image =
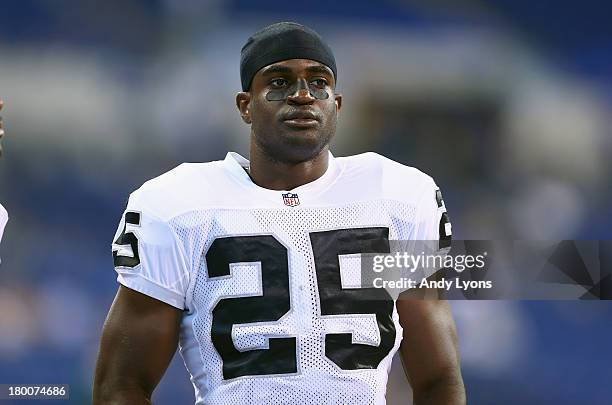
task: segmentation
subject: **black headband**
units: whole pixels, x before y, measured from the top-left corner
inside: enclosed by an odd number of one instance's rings
[[[291,22],[280,22],[266,27],[251,36],[241,50],[240,74],[243,91],[248,91],[254,76],[261,68],[283,60],[294,59],[309,59],[322,63],[331,69],[337,82],[337,73],[335,59],[331,49],[314,30],[302,25]]]

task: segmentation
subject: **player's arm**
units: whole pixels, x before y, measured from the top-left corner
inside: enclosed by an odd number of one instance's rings
[[[96,368],[93,391],[93,405],[109,404],[126,405],[150,404],[152,393],[163,375],[176,350],[179,332],[179,323],[182,311],[165,303],[120,285],[104,325]]]
[[[151,394],[160,380],[176,350],[180,329],[179,325],[185,305],[185,294],[189,279],[189,267],[183,246],[169,222],[154,211],[161,206],[159,190],[154,185],[148,188],[143,187],[131,194],[126,210],[121,219],[112,243],[113,261],[120,286],[103,327],[93,389],[94,404],[150,404]]]
[[[405,372],[413,390],[414,405],[440,404],[451,405],[466,404],[466,396],[460,369],[457,334],[453,318],[447,301],[440,299],[439,290],[422,288],[409,290],[401,294],[396,305],[403,332],[403,340],[400,348],[400,352]],[[426,242],[426,246],[431,240],[440,249],[450,246],[451,236],[451,228],[449,219],[441,193],[434,182],[423,194],[418,210],[417,217],[419,221],[412,239]],[[440,275],[436,273],[429,278],[437,279]]]
[[[414,405],[440,404],[451,405],[466,404],[466,396],[460,369],[456,329],[447,301],[436,299],[422,299],[423,290],[418,291],[419,297],[414,296],[415,292],[412,290],[401,295],[397,302],[397,309],[403,331],[403,340],[400,347],[400,352],[406,374],[413,390]],[[426,296],[436,295],[436,290],[425,291]]]

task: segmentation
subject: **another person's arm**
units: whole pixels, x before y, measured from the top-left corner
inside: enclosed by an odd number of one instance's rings
[[[452,405],[466,404],[466,396],[460,369],[456,329],[447,300],[423,299],[422,296],[412,298],[409,292],[401,295],[397,302],[397,309],[403,330],[403,340],[400,347],[401,356],[406,374],[412,387],[414,404],[419,405],[437,404]],[[427,293],[435,295],[435,291]]]
[[[96,368],[93,391],[93,404],[133,405],[150,404],[152,393],[163,375],[176,350],[179,332],[179,324],[182,311],[165,303],[120,285],[104,326]]]

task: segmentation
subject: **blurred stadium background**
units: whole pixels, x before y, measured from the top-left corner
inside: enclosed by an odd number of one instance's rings
[[[11,215],[0,253],[0,383],[70,383],[72,404],[88,404],[100,329],[117,287],[110,254],[111,240],[130,192],[147,180],[185,161],[221,160],[228,149],[248,154],[248,128],[242,124],[234,107],[234,97],[239,88],[239,50],[250,33],[278,20],[295,20],[316,28],[334,48],[339,68],[339,91],[346,97],[333,152],[339,156],[372,150],[431,173],[443,190],[457,239],[612,239],[611,159],[612,27],[606,2],[437,0],[335,1],[284,2],[233,0],[17,1],[0,3],[0,97],[5,99],[6,155],[0,162],[0,199]],[[452,302],[461,341],[462,366],[470,404],[610,404],[612,305],[600,302],[486,302]],[[193,392],[178,354],[154,396],[158,404],[192,404]],[[411,403],[399,360],[394,362],[388,396],[390,405]]]

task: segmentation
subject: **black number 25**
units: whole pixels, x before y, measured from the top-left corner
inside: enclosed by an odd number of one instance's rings
[[[129,267],[131,268],[137,266],[140,262],[138,246],[138,240],[134,233],[130,232],[126,232],[127,226],[129,224],[135,226],[140,226],[141,216],[138,212],[129,211],[125,213],[124,226],[122,232],[114,242],[117,245],[123,246],[131,250],[131,255],[127,255],[119,254],[119,247],[113,248],[113,259],[115,267]]]
[[[269,338],[268,348],[240,351],[234,345],[231,334],[233,324],[277,321],[290,311],[290,302],[287,248],[271,235],[259,236],[243,236],[218,238],[212,243],[206,255],[209,278],[230,276],[230,263],[261,262],[263,295],[254,297],[222,298],[212,310],[213,318],[211,332],[212,343],[223,361],[223,379],[231,379],[248,375],[268,375],[297,373],[297,337]],[[374,369],[388,355],[394,345],[396,332],[392,317],[394,303],[391,297],[384,289],[368,288],[342,288],[340,274],[339,255],[363,253],[389,253],[388,227],[345,229],[309,233],[313,251],[320,301],[321,315],[375,314],[381,339],[378,346],[352,343],[352,333],[330,333],[325,336],[325,356],[343,370]]]

